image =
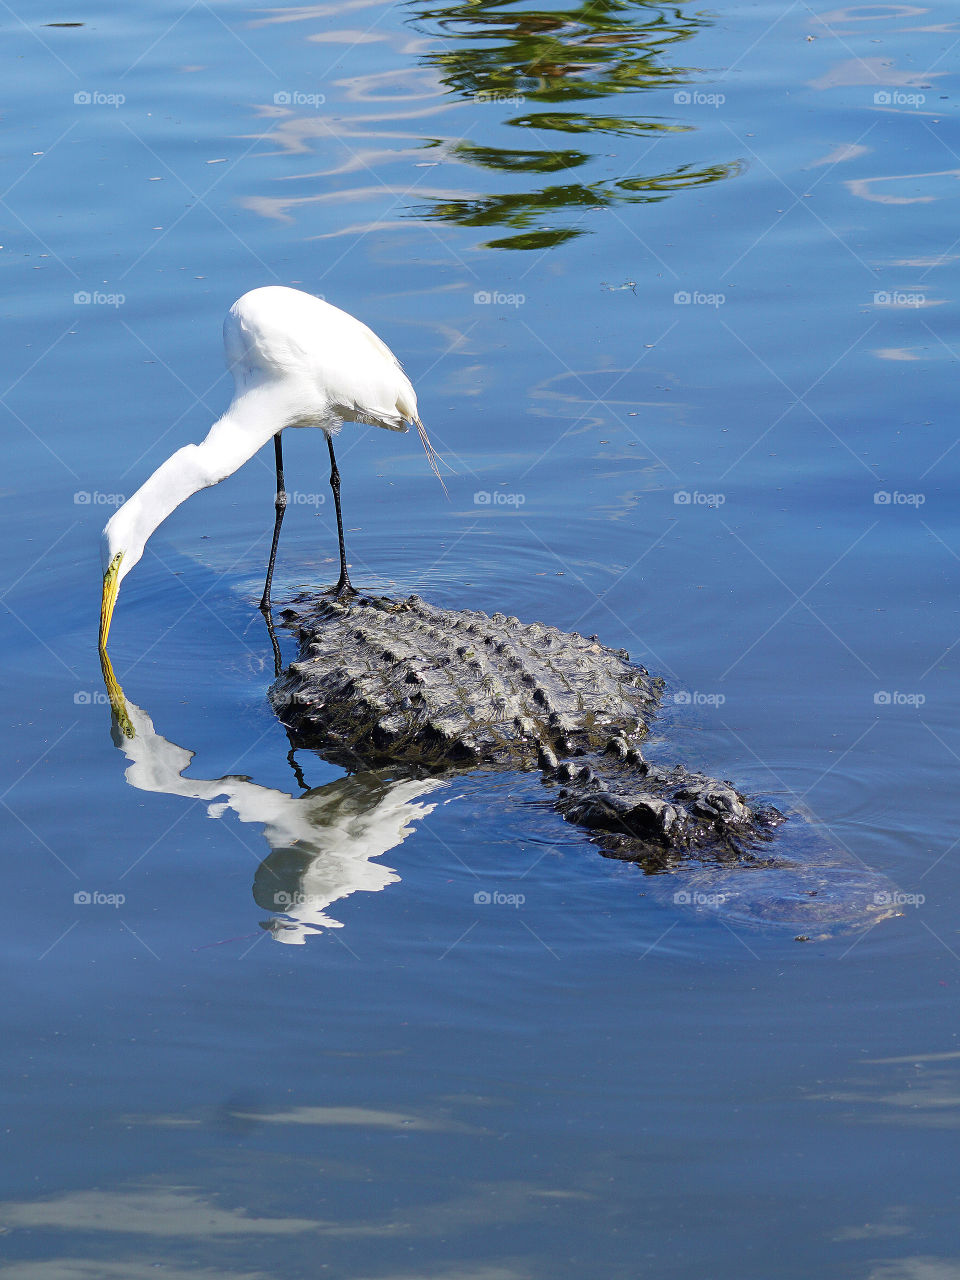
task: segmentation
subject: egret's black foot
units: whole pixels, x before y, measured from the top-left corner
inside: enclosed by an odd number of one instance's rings
[[[336,585],[332,587],[325,593],[335,599],[342,599],[360,594],[353,586],[346,574],[341,576]]]

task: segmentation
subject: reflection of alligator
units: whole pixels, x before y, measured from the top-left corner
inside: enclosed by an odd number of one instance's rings
[[[354,770],[388,762],[415,764],[432,774],[465,767],[539,768],[560,814],[589,830],[604,854],[660,871],[696,858],[720,877],[724,863],[771,874],[751,889],[771,888],[776,902],[750,903],[724,879],[723,901],[734,894],[747,914],[800,922],[866,924],[892,914],[890,884],[821,844],[800,818],[789,821],[774,807],[749,801],[729,783],[645,760],[639,747],[658,704],[661,682],[597,640],[495,614],[438,609],[415,597],[403,600],[363,596],[348,602],[308,597],[284,616],[300,635],[300,657],[278,680],[271,693],[273,705],[297,741]],[[699,871],[695,903],[712,899],[709,873]],[[795,837],[773,837],[784,822]]]

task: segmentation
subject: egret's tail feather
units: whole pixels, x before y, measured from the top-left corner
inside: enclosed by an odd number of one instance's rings
[[[443,460],[434,448],[425,428],[418,416],[414,415],[413,420],[426,453],[430,467],[440,482],[446,496],[449,497],[440,468],[440,464]],[[452,473],[453,468],[444,463]]]

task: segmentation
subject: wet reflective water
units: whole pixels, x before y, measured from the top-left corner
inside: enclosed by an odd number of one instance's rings
[[[23,1280],[148,1276],[502,1280],[555,1276],[824,1276],[927,1280],[959,1276],[952,1175],[957,1086],[956,665],[960,584],[956,439],[956,16],[948,5],[732,6],[714,14],[662,3],[398,5],[350,0],[302,7],[98,6],[65,14],[7,10],[4,108],[3,591],[6,990],[1,1275]],[[95,649],[100,529],[111,509],[177,446],[200,437],[228,401],[218,325],[244,290],[279,281],[321,294],[370,323],[403,358],[435,442],[454,469],[446,501],[414,438],[353,427],[339,447],[352,574],[363,585],[598,633],[669,680],[657,737],[664,752],[810,814],[816,830],[895,885],[903,914],[864,934],[800,945],[785,931],[678,900],[659,879],[607,858],[551,810],[537,776],[469,774],[437,786],[389,772],[354,776],[291,746],[265,700],[274,664],[258,601],[273,519],[270,451],[171,516],[122,590],[110,644],[135,733],[114,732]],[[285,446],[290,493],[274,595],[333,579],[336,548],[322,440],[300,431]]]

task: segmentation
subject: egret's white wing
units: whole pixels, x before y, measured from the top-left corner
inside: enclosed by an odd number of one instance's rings
[[[319,298],[281,286],[270,286],[244,295],[230,310],[223,330],[227,357],[240,391],[259,381],[282,379],[288,383],[299,383],[313,413],[318,403],[326,405],[330,413],[346,420],[370,421],[393,430],[405,430],[404,421],[417,421],[416,394],[399,361],[381,339],[359,320]]]

